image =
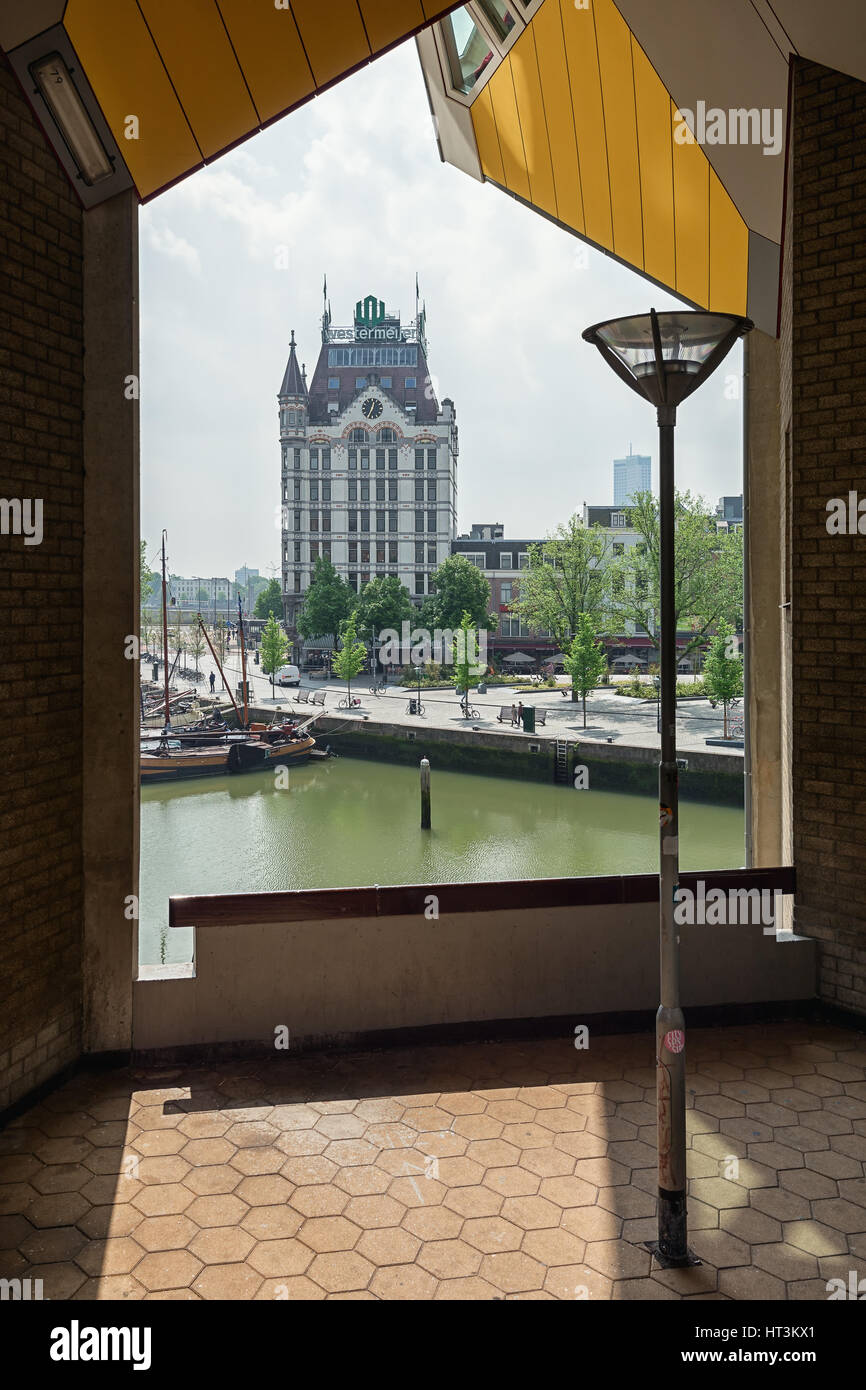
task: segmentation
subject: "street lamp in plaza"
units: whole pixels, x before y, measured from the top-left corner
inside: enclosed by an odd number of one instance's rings
[[[685,1099],[685,1030],[680,1002],[679,941],[674,920],[674,899],[678,878],[678,769],[676,755],[676,663],[674,431],[677,407],[702,384],[721,363],[736,341],[754,327],[750,320],[742,317],[698,311],[656,312],[653,308],[649,314],[606,321],[584,330],[583,339],[597,347],[605,361],[628,386],[656,407],[659,430],[660,699],[661,755],[659,767],[660,885],[660,1001],[656,1022],[656,1056],[658,1152],[658,1240],[649,1245],[661,1266],[674,1267],[697,1263],[687,1243]]]

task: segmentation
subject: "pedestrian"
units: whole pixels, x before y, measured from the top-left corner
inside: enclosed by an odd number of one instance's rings
[[[518,705],[518,709],[517,712],[518,716],[517,720],[518,728],[522,723],[523,704],[521,700]]]
[[[215,674],[212,670],[209,677],[210,683],[210,691],[212,695],[215,690]]]

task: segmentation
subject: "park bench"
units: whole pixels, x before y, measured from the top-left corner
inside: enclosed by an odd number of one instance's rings
[[[311,705],[317,705],[324,706],[326,698],[326,689],[322,689],[311,693],[307,702]]]
[[[512,725],[514,724],[514,713],[515,707],[510,705],[501,707],[497,717],[497,722],[503,723],[507,722]]]
[[[306,689],[299,689],[294,699],[294,703],[303,704],[310,703],[310,692]]]
[[[546,725],[547,709],[536,709],[535,716],[535,721],[536,727],[542,727]]]

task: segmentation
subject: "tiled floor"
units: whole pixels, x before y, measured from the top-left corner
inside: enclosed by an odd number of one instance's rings
[[[330,1054],[168,1071],[80,1076],[0,1132],[0,1277],[42,1278],[45,1298],[378,1299],[827,1299],[827,1280],[866,1276],[866,1035],[824,1027],[792,1024],[689,1032],[690,1244],[704,1263],[692,1270],[666,1271],[654,1267],[642,1242],[655,1236],[655,1082],[652,1039],[642,1035],[600,1038],[583,1053],[564,1041],[464,1045],[372,1053]]]

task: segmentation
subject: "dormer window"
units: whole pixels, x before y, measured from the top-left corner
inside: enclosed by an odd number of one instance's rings
[[[621,512],[614,512],[611,516],[611,525],[614,527],[623,527],[627,525],[627,518],[625,514]]]

